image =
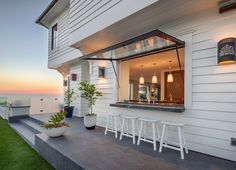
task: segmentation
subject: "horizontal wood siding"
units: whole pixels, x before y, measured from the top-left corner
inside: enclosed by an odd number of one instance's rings
[[[82,55],[78,49],[76,49],[69,47],[69,37],[70,29],[69,25],[70,21],[69,14],[69,9],[63,12],[53,23],[51,26],[52,26],[57,23],[58,29],[58,48],[51,50],[51,29],[49,29],[48,44],[48,50],[49,54],[48,63],[49,68],[55,68],[60,65],[75,58],[79,57]]]
[[[158,0],[146,0],[144,1],[128,0],[76,0],[70,0],[70,33],[71,31],[70,38],[70,45],[73,45],[79,41],[115,23],[124,18],[157,1]]]
[[[99,63],[93,63],[93,71],[90,77],[90,82],[96,85],[100,91],[102,91],[104,95],[101,99],[99,99],[95,107],[95,112],[99,115],[98,120],[98,125],[105,126],[105,121],[108,113],[117,113],[130,115],[138,117],[145,117],[160,120],[176,121],[185,123],[185,131],[187,140],[187,144],[190,149],[200,152],[236,161],[236,147],[230,145],[230,137],[236,137],[236,64],[226,65],[217,65],[217,42],[221,39],[229,36],[236,37],[236,26],[235,21],[236,15],[236,11],[222,15],[217,14],[217,9],[212,9],[212,10],[187,18],[183,18],[175,22],[164,25],[159,28],[175,36],[182,36],[192,31],[192,56],[184,56],[187,57],[192,57],[192,106],[183,113],[177,113],[153,111],[130,109],[109,107],[109,104],[116,101],[117,86],[115,76],[110,63],[107,63],[106,68],[106,79],[98,79],[97,72]],[[173,140],[177,140],[176,129],[172,129],[170,133]]]
[[[79,116],[79,117],[83,116],[88,113],[88,105],[86,100],[79,97],[80,93],[78,90],[78,86],[81,81],[89,81],[89,66],[88,61],[83,61],[83,62],[71,65],[70,68],[70,75],[73,74],[77,74],[77,80],[75,81],[70,81],[70,89],[73,89],[76,93],[76,95],[78,95],[72,103],[72,106],[74,106],[74,115]]]

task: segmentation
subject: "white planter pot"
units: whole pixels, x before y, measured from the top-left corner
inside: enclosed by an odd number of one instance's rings
[[[66,132],[67,128],[67,126],[62,126],[64,127],[55,128],[45,129],[46,134],[50,137],[57,137],[61,136]]]
[[[88,115],[84,116],[84,124],[87,129],[94,129],[96,125],[97,116],[95,115]]]

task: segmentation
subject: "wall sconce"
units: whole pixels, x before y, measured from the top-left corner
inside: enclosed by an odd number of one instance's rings
[[[105,67],[101,66],[99,66],[98,73],[98,77],[101,78],[105,78]]]
[[[77,81],[77,74],[73,73],[71,75],[71,80],[73,81]]]
[[[236,38],[227,38],[220,40],[218,43],[218,64],[226,64],[235,63],[236,59],[236,52],[235,54],[236,48]]]

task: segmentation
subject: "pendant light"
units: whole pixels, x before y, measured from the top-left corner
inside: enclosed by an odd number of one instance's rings
[[[142,71],[143,65],[141,65],[141,75],[139,79],[139,84],[144,84],[144,78],[142,74]]]
[[[154,75],[152,77],[152,84],[157,84],[157,79],[156,72],[154,72]],[[155,69],[156,63],[152,64],[154,65],[154,69]]]
[[[170,82],[168,83],[173,82],[174,82],[173,75],[171,72],[171,66],[169,66],[169,73],[167,77],[167,82]],[[168,62],[171,64],[171,61]]]

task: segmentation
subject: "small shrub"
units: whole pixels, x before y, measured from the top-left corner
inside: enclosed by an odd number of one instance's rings
[[[48,121],[48,122],[43,124],[42,127],[47,128],[45,129],[56,128],[66,126],[70,127],[69,126],[69,124],[65,122],[64,121],[64,116],[68,113],[66,112],[63,111],[59,112],[55,114],[51,115]]]

